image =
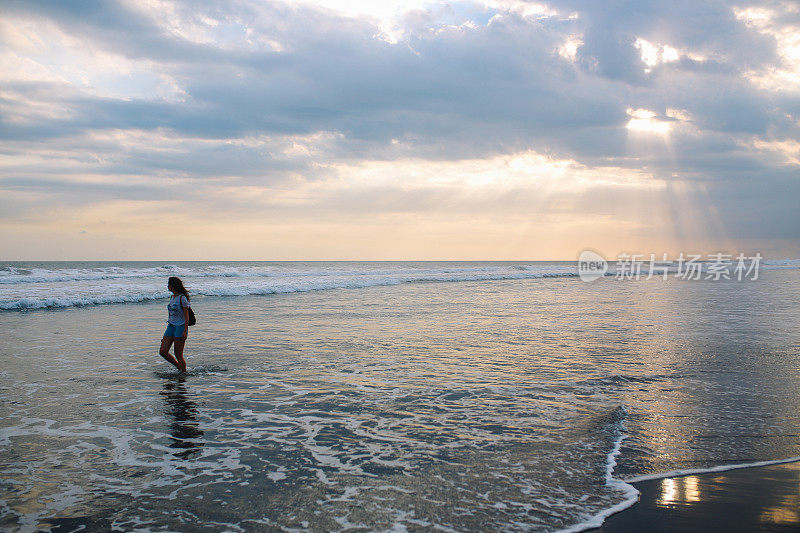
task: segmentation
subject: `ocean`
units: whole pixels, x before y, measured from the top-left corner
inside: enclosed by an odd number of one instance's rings
[[[764,261],[757,280],[616,279],[613,275],[584,283],[573,262],[0,262],[0,465],[0,528],[6,530],[337,531],[576,531],[599,525],[606,516],[635,502],[634,480],[799,458],[800,444],[800,260]],[[167,315],[167,276],[182,277],[198,321],[189,331],[185,354],[190,372],[181,375],[157,354]]]

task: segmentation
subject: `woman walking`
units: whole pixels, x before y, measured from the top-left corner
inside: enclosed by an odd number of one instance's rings
[[[189,296],[180,278],[176,277],[169,277],[167,289],[173,294],[168,304],[168,324],[161,343],[159,354],[166,360],[172,364],[181,372],[186,372],[186,363],[183,357],[184,348],[188,333],[189,315]],[[169,350],[174,341],[174,355],[170,354]]]

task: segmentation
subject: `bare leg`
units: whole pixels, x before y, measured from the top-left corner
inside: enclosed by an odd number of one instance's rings
[[[169,351],[174,339],[173,337],[164,337],[163,336],[159,353],[163,358],[180,370],[181,370],[180,364],[176,359]],[[177,350],[177,342],[176,344],[176,352]]]
[[[178,367],[182,372],[186,372],[186,363],[183,357],[183,353],[186,340],[185,338],[175,337],[174,340],[174,345],[175,357],[179,365]]]

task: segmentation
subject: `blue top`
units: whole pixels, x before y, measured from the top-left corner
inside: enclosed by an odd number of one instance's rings
[[[172,295],[168,304],[168,324],[183,325],[185,322],[185,317],[182,307],[189,307],[189,302],[185,295],[182,294],[177,297]]]

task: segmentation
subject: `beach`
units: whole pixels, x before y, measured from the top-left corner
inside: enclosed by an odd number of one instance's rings
[[[749,2],[442,0],[112,0],[100,2],[1,2],[0,27],[0,532],[538,533],[800,531],[800,0]]]
[[[617,532],[654,531],[664,532],[677,531],[754,531],[787,532],[800,530],[800,462],[788,463],[674,477],[637,482],[633,485],[640,491],[639,502],[629,509],[612,516],[599,528],[590,531],[609,533]]]
[[[0,281],[0,350],[3,415],[0,431],[0,528],[24,531],[56,529],[165,529],[181,531],[338,530],[575,531],[597,527],[617,508],[605,527],[616,527],[654,499],[665,481],[643,479],[800,456],[798,320],[799,269],[777,264],[754,282],[690,282],[674,279],[581,281],[568,263],[151,263],[5,265],[7,282]],[[156,354],[166,319],[166,278],[178,274],[189,289],[198,323],[190,329],[185,352],[190,372],[181,376]],[[702,495],[714,493],[705,475],[696,475]],[[677,495],[690,494],[684,478],[675,480]],[[705,514],[720,514],[710,499]],[[713,475],[743,476],[752,469]],[[677,516],[672,506],[658,512]]]

